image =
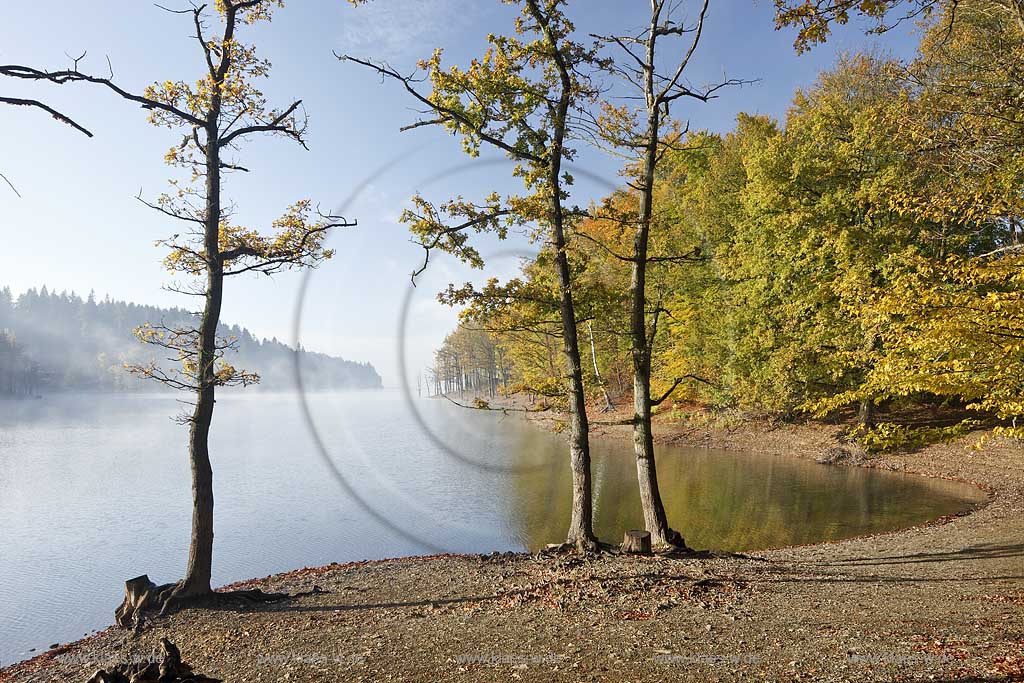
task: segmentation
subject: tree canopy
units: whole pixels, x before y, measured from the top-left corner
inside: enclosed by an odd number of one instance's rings
[[[868,54],[847,55],[812,86],[797,92],[784,122],[744,113],[730,133],[691,132],[674,140],[659,167],[654,202],[651,255],[692,254],[701,258],[671,261],[651,273],[648,296],[665,310],[652,363],[652,383],[679,403],[689,401],[783,416],[822,415],[860,405],[863,437],[896,431],[873,423],[873,410],[945,403],[977,414],[942,433],[961,433],[978,419],[997,420],[1001,433],[1023,436],[1016,422],[1024,409],[1024,379],[1021,375],[1021,258],[1022,136],[1024,83],[1018,69],[1024,37],[1018,18],[997,0],[946,5],[915,5],[926,24],[917,57],[904,62]],[[571,245],[581,318],[595,321],[597,355],[609,378],[627,374],[629,309],[621,293],[628,287],[631,234],[616,217],[635,211],[640,197],[635,184],[614,192],[579,227]],[[473,305],[473,324],[489,329],[512,361],[512,385],[545,387],[543,346],[517,332],[532,317],[531,304],[506,297],[502,307]],[[544,288],[542,270],[529,263],[515,284],[517,293]],[[836,12],[860,11],[882,18],[889,4],[852,3]],[[808,29],[801,39],[808,45],[825,37]],[[803,13],[780,14],[784,23],[813,16]],[[588,374],[588,392],[599,391],[596,373]]]

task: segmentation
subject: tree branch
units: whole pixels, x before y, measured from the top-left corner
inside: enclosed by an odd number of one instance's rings
[[[93,134],[68,116],[37,100],[7,97],[0,97],[0,103],[10,104],[16,106],[26,106],[38,108],[50,114],[53,118],[74,128],[91,138]],[[9,67],[0,67],[0,74],[5,75],[10,75],[3,71]]]
[[[1,178],[20,199],[21,195],[13,184],[4,174],[0,173],[0,180]]]
[[[240,128],[227,134],[220,138],[219,144],[222,148],[231,144],[233,140],[241,136],[259,132],[281,133],[293,138],[304,148],[308,149],[302,137],[302,130],[290,125],[281,125],[302,103],[302,99],[292,103],[288,108],[266,124],[251,125]]]
[[[708,385],[716,389],[721,388],[707,380],[692,374],[686,374],[676,379],[670,388],[658,399],[651,399],[651,405],[655,406],[659,405],[665,401],[684,380],[691,379]]]
[[[480,126],[476,125],[458,111],[436,104],[428,97],[423,95],[412,86],[413,81],[412,77],[403,76],[386,64],[377,64],[371,61],[334,53],[340,61],[351,61],[375,71],[383,77],[387,77],[396,80],[414,97],[432,110],[447,118],[421,122],[411,127],[441,123],[450,120],[458,121],[459,125],[471,131],[482,140],[508,153],[515,158],[542,164],[545,160],[539,156],[509,144],[503,140],[488,133]]]
[[[128,92],[118,86],[109,78],[103,78],[81,73],[75,69],[69,70],[50,72],[20,65],[1,65],[0,70],[0,75],[29,80],[47,81],[52,83],[61,85],[73,82],[86,82],[101,85],[113,91],[124,99],[138,103],[145,109],[157,109],[173,115],[198,127],[205,127],[206,122],[200,118],[171,105],[139,95]],[[60,114],[61,119],[86,133],[87,131]]]

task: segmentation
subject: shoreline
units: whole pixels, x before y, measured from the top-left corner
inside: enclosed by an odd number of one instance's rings
[[[612,556],[574,560],[568,556],[498,555],[441,555],[364,561],[301,569],[229,586],[301,592],[315,582],[326,592],[274,605],[229,611],[186,610],[146,628],[137,639],[111,628],[0,670],[0,681],[87,680],[101,663],[145,655],[161,635],[171,638],[199,673],[221,678],[259,680],[451,680],[620,680],[742,680],[769,674],[780,680],[928,680],[1024,680],[1024,469],[1024,449],[998,439],[976,454],[967,453],[972,436],[912,453],[882,455],[853,464],[977,485],[988,495],[970,511],[903,529],[835,541],[754,551],[746,557],[660,557]],[[659,419],[655,424],[656,442],[815,459],[826,448],[834,446],[838,425],[744,425],[728,430],[707,426],[682,429]],[[224,636],[255,620],[268,635],[255,644]],[[630,427],[594,424],[594,438],[627,438]],[[385,622],[400,639],[373,634]],[[622,638],[635,630],[639,649]],[[529,414],[531,420],[544,423],[551,415]],[[312,635],[303,620],[319,623]],[[263,654],[252,660],[254,644]]]

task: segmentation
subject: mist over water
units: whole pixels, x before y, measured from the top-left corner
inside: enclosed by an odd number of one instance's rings
[[[368,391],[310,395],[310,412],[333,466],[387,523],[382,523],[347,494],[304,423],[297,396],[286,394],[226,395],[218,400],[211,443],[216,495],[214,585],[306,566],[439,551],[470,552],[534,549],[562,539],[569,519],[570,475],[563,438],[540,431],[514,416],[463,410],[441,400],[415,400],[424,422],[418,422],[397,391]],[[157,583],[174,581],[182,575],[188,550],[191,504],[185,429],[170,420],[184,407],[171,395],[55,395],[38,400],[0,400],[0,666],[110,624],[126,579],[146,572]],[[826,540],[901,527],[965,509],[980,498],[972,487],[885,472],[827,467],[791,459],[664,447],[659,449],[659,474],[669,518],[693,547],[744,550]],[[617,542],[625,529],[642,526],[630,443],[594,441],[596,524],[601,538]]]

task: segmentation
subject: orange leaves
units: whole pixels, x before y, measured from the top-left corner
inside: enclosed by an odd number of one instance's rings
[[[775,0],[776,16],[776,28],[796,27],[798,31],[793,48],[799,53],[806,52],[815,45],[826,42],[831,33],[832,25],[846,25],[849,21],[851,12],[855,12],[861,16],[875,20],[877,24],[868,32],[884,32],[887,28],[883,21],[888,12],[902,3],[902,0]],[[915,2],[914,5],[921,8],[921,12],[927,15],[931,10],[928,2]],[[916,12],[913,7],[907,11],[913,16]]]
[[[252,24],[261,21],[270,21],[274,10],[284,6],[284,0],[264,0],[248,7],[241,7],[242,3],[237,0],[216,0],[215,7],[222,16],[230,10],[236,11],[241,22],[247,24]],[[348,0],[354,4],[354,0]]]
[[[334,251],[323,246],[330,229],[334,227],[347,227],[351,224],[337,221],[340,217],[322,216],[320,220],[313,220],[311,201],[302,200],[290,206],[284,214],[273,222],[273,233],[266,235],[248,228],[222,223],[219,240],[220,259],[225,275],[232,275],[253,272],[267,275],[303,267],[314,267],[333,257]]]

